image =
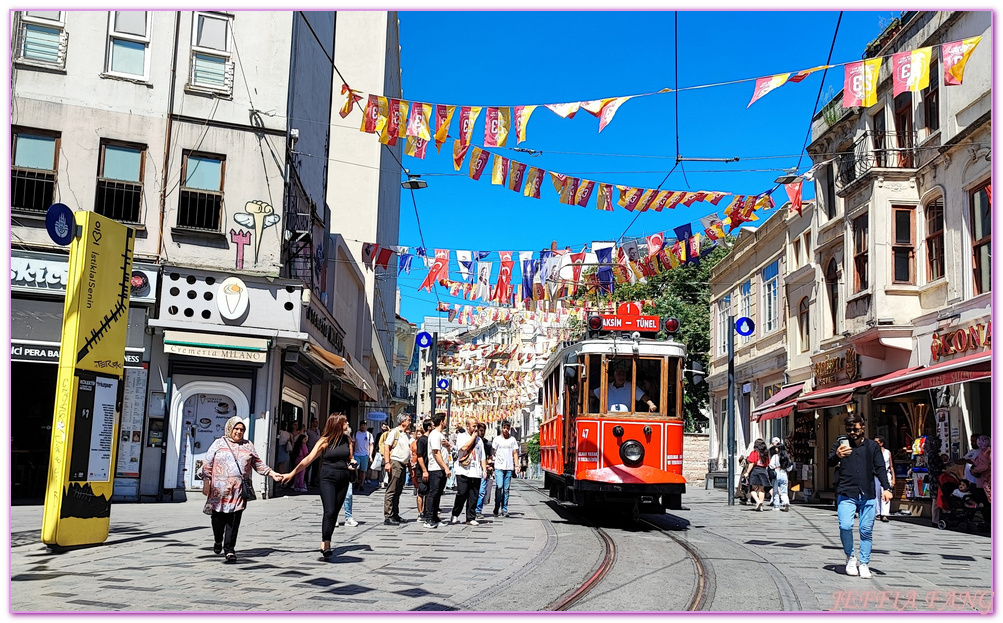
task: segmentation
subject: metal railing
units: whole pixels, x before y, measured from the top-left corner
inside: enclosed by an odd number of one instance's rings
[[[219,232],[221,223],[222,193],[216,193],[183,189],[180,193],[178,211],[177,227],[184,229],[213,232]]]
[[[132,223],[140,223],[142,200],[142,184],[98,178],[97,197],[95,203],[95,212],[121,222]]]
[[[44,213],[53,202],[53,198],[55,186],[55,172],[49,171],[12,167],[11,172],[11,207],[16,209],[40,212]]]
[[[917,132],[877,132],[867,131],[856,140],[851,147],[850,152],[840,155],[838,162],[838,171],[836,181],[837,187],[845,187],[862,177],[875,168],[912,168],[916,166],[917,156],[916,144],[917,140]]]

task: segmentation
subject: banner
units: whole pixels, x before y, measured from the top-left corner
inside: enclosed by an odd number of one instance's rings
[[[361,131],[368,133],[377,133],[382,131],[388,119],[388,100],[384,97],[374,95],[370,95],[364,112],[364,116]]]
[[[387,122],[383,128],[380,138],[380,142],[390,146],[394,146],[398,137],[405,136],[408,107],[408,101],[392,99],[389,102],[389,117]]]
[[[458,263],[462,282],[466,283],[470,282],[472,265],[471,251],[467,250],[457,250],[456,253]]]
[[[432,105],[416,102],[411,105],[411,111],[406,130],[406,135],[420,138],[427,142],[431,139],[429,124],[430,117],[432,113]]]
[[[509,168],[509,159],[497,155],[493,155],[492,177],[491,181],[492,185],[501,185],[505,184]]]
[[[500,271],[493,298],[501,304],[512,298],[508,293],[511,288],[511,277],[513,265],[512,255],[512,251],[499,251],[500,263]]]
[[[462,167],[462,163],[470,146],[462,144],[460,140],[456,139],[454,142],[453,153],[453,162],[455,171],[459,171]]]
[[[790,72],[757,79],[755,84],[754,93],[751,100],[747,105],[747,108],[771,91],[785,84],[790,76]]]
[[[892,59],[893,65],[893,97],[907,91],[921,91],[929,86],[929,69],[931,58],[931,47],[927,47],[893,55]]]
[[[981,40],[982,36],[978,36],[958,41],[942,44],[941,48],[942,58],[942,63],[944,67],[944,85],[961,85],[966,64],[975,48]]]
[[[478,298],[485,301],[489,301],[491,297],[491,291],[489,282],[492,262],[479,262],[477,266],[478,270],[477,284],[474,298]]]
[[[845,65],[843,104],[844,108],[859,107],[871,107],[877,102],[877,82],[882,59],[880,58],[861,61]]]
[[[514,121],[517,137],[517,145],[526,140],[526,136],[529,119],[532,114],[537,107],[536,105],[531,105],[527,106],[518,106],[514,107]]]
[[[600,132],[611,122],[619,107],[631,97],[618,97],[608,101],[602,106],[599,115],[599,126],[598,131]]]
[[[464,145],[468,145],[471,139],[474,126],[477,118],[481,110],[481,107],[462,106],[460,114],[459,121],[460,142]]]
[[[421,138],[412,136],[407,136],[405,144],[405,155],[411,156],[420,159],[424,159],[426,155],[427,141]]]
[[[508,188],[513,191],[518,192],[522,190],[522,185],[527,166],[526,164],[514,161],[510,161],[509,172]]]
[[[791,202],[792,209],[796,211],[800,217],[802,213],[802,182],[799,181],[794,183],[785,184],[785,189]]]
[[[479,180],[480,177],[487,164],[490,153],[474,146],[471,155],[468,168],[469,169],[468,176],[475,180]]]
[[[455,106],[449,106],[440,104],[435,107],[436,123],[436,131],[434,136],[437,152],[441,151],[441,147],[448,137],[449,126],[453,115],[455,111]]]
[[[581,104],[580,102],[576,102],[572,103],[550,104],[544,106],[549,109],[562,118],[572,119],[577,112]]]
[[[586,207],[591,196],[596,183],[595,181],[587,180],[579,180],[576,192],[574,198],[574,204],[582,207]]]
[[[526,175],[526,182],[523,192],[524,196],[540,199],[540,190],[543,179],[544,171],[541,169],[534,167],[530,167],[528,172]]]
[[[426,290],[431,291],[433,285],[438,281],[442,279],[448,279],[448,273],[449,249],[435,249],[435,259],[425,280],[419,288],[419,290]]]
[[[612,200],[612,194],[613,190],[611,184],[598,183],[597,200],[597,204],[596,206],[598,210],[607,211],[613,211]]]
[[[484,147],[500,147],[505,146],[509,131],[511,116],[511,109],[507,107],[501,108],[490,107],[486,109]]]
[[[351,89],[344,83],[341,88],[341,95],[348,95],[348,96],[339,113],[342,119],[343,118],[347,117],[351,112],[355,104],[363,99],[362,95],[357,91]]]

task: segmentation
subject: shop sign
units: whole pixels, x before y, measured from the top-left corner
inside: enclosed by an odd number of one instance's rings
[[[343,355],[344,346],[343,342],[344,336],[338,329],[329,323],[312,305],[307,307],[306,314],[308,322],[320,332],[334,348],[336,354]]]
[[[249,300],[247,288],[242,280],[237,277],[227,277],[219,286],[216,299],[217,303],[217,308],[220,314],[224,319],[234,321],[242,317],[248,308]]]
[[[42,363],[58,363],[60,351],[60,345],[43,345],[11,341],[11,361],[16,361]],[[142,351],[125,351],[124,356],[124,367],[142,367]]]
[[[43,258],[12,255],[10,267],[10,284],[12,289],[19,290],[44,291],[59,294],[65,294],[69,261],[60,257],[51,257]],[[134,265],[130,282],[130,300],[135,301],[151,302],[155,300],[155,294],[157,271]]]
[[[936,361],[942,357],[980,348],[991,348],[991,321],[985,325],[981,323],[966,329],[961,329],[943,334],[933,334],[931,346],[932,360]]]
[[[859,369],[857,357],[854,348],[851,347],[846,349],[843,357],[831,356],[812,365],[813,371],[814,381],[815,387],[826,385],[835,381],[841,370],[845,372],[847,380],[856,380],[859,376]]]
[[[265,362],[267,353],[263,351],[249,350],[238,350],[208,346],[164,343],[165,352],[179,355],[220,359],[261,363]]]

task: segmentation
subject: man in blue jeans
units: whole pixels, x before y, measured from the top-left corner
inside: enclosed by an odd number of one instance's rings
[[[496,496],[493,516],[498,516],[500,510],[502,516],[508,517],[509,491],[512,477],[518,461],[519,442],[511,434],[511,423],[505,419],[502,423],[500,436],[493,438]]]
[[[833,444],[828,457],[828,465],[835,468],[834,477],[841,542],[847,558],[845,570],[847,575],[858,575],[865,580],[872,577],[869,566],[872,543],[872,533],[877,505],[874,481],[877,477],[883,489],[882,500],[890,500],[892,495],[887,477],[886,467],[880,446],[874,441],[864,437],[864,419],[858,415],[851,414],[846,416],[844,421],[846,436],[842,436]],[[853,523],[855,513],[859,514],[860,554],[859,560],[854,556]]]

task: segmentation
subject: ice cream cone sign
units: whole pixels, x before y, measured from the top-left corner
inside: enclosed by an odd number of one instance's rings
[[[262,236],[261,235],[264,229],[278,223],[280,219],[279,215],[275,214],[272,206],[264,201],[256,200],[252,200],[245,203],[245,212],[242,212],[234,214],[234,220],[239,224],[245,227],[253,228],[255,236],[254,244],[255,246],[255,263],[257,263]]]
[[[217,307],[220,314],[224,319],[231,320],[237,320],[243,316],[247,309],[249,301],[247,289],[242,280],[236,277],[229,277],[220,284],[217,294]]]

